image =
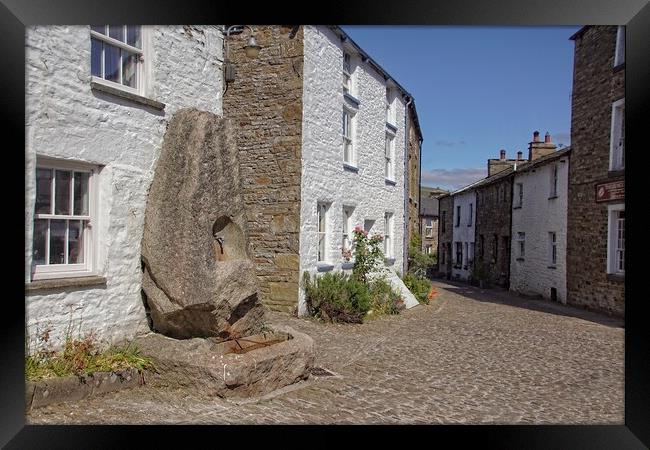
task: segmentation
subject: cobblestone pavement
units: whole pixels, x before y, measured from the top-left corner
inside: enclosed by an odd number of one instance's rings
[[[117,392],[73,403],[54,405],[34,410],[25,417],[30,424],[434,424],[442,423],[523,424],[624,424],[624,332],[622,321],[544,301],[519,298],[510,293],[493,289],[482,290],[457,283],[435,281],[438,293],[430,305],[418,306],[397,316],[383,316],[359,325],[324,324],[279,313],[271,313],[272,319],[313,336],[316,347],[316,365],[334,372],[338,377],[314,377],[261,399],[238,401],[202,397],[200,392],[185,390],[165,390],[151,386]]]

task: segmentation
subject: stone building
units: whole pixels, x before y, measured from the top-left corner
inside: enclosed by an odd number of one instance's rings
[[[438,249],[438,238],[439,216],[439,202],[437,198],[423,198],[421,204],[420,215],[422,235],[422,251],[428,254],[437,253]]]
[[[474,256],[475,228],[476,192],[474,189],[474,183],[453,193],[453,244],[452,248],[453,262],[451,274],[454,279],[469,280],[473,267]]]
[[[510,278],[510,290],[526,295],[539,295],[547,299],[566,303],[566,259],[567,189],[570,149],[556,151],[548,133],[543,144],[540,140],[536,131],[534,139],[529,145],[529,160],[514,171],[512,200]]]
[[[438,236],[438,270],[439,274],[447,278],[451,278],[453,259],[452,247],[453,241],[453,218],[454,210],[453,208],[454,202],[452,194],[444,194],[438,198],[439,219]]]
[[[488,283],[507,288],[509,284],[510,270],[510,247],[512,200],[512,187],[516,164],[523,164],[522,152],[518,152],[517,160],[505,160],[505,150],[501,150],[501,158],[488,160],[488,171],[490,175],[475,186],[477,200],[475,234],[476,249],[475,270],[482,265],[484,280]],[[500,171],[496,171],[495,164],[501,169]],[[513,162],[504,165],[504,161]]]
[[[173,114],[181,108],[192,107],[221,115],[223,32],[218,26],[112,26],[34,26],[26,28],[26,38],[25,259],[25,297],[27,338],[32,349],[39,334],[49,330],[50,343],[61,344],[67,331],[75,335],[94,331],[100,339],[112,342],[129,338],[148,328],[140,290],[142,277],[140,252],[146,199],[167,124]]]
[[[417,114],[412,101],[408,106],[409,110],[408,119],[408,142],[407,181],[408,203],[406,208],[407,216],[407,230],[405,235],[406,249],[414,235],[418,235],[422,236],[422,231],[420,227],[420,213],[422,200],[420,187],[421,173],[421,163],[422,141],[423,139],[417,118]],[[407,258],[404,258],[405,265],[403,269],[404,274],[407,270]]]
[[[569,169],[567,245],[567,303],[574,304],[623,316],[625,311],[625,198],[624,194],[625,176],[625,26],[585,26],[570,38],[575,41],[571,136],[571,165]]]
[[[409,212],[413,214],[415,203],[409,201],[415,190],[407,172],[416,168],[408,163],[409,146],[412,164],[422,140],[413,97],[337,26],[262,26],[255,29],[257,42],[263,48],[257,59],[247,59],[242,48],[249,36],[246,31],[230,35],[228,57],[235,69],[234,79],[227,84],[223,107],[225,116],[234,118],[241,130],[237,140],[241,151],[242,176],[247,183],[245,196],[251,241],[263,301],[271,308],[290,311],[297,307],[300,315],[306,312],[300,287],[301,273],[351,269],[352,265],[343,255],[343,249],[350,248],[353,228],[358,225],[373,234],[383,234],[387,267],[404,271]]]

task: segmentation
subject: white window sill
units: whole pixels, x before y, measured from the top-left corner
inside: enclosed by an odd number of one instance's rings
[[[395,134],[397,131],[397,126],[387,121],[386,124],[386,128],[390,131],[391,131]]]
[[[344,161],[343,164],[344,169],[345,169],[352,172],[358,173],[359,169],[357,166],[350,163]]]
[[[88,275],[86,276],[80,276],[64,278],[42,279],[33,281],[25,284],[25,292],[28,294],[44,291],[72,288],[70,289],[89,287],[106,287],[106,278],[102,276],[92,275]]]
[[[98,91],[148,106],[161,111],[165,109],[165,104],[161,102],[156,101],[119,87],[119,85],[112,86],[107,82],[95,77],[92,77],[90,85],[92,90]]]
[[[344,92],[343,94],[345,99],[349,101],[353,104],[353,106],[358,108],[358,107],[360,104],[360,100],[348,92]]]
[[[388,185],[396,186],[394,185],[396,185],[396,181],[392,180],[388,178],[385,178],[385,183]]]
[[[326,272],[331,271],[334,269],[334,265],[329,263],[323,262],[318,262],[317,265],[317,271],[320,272]]]

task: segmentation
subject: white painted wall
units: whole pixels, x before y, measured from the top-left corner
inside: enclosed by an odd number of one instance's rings
[[[36,335],[48,328],[52,328],[51,339],[54,344],[60,343],[68,327],[72,326],[75,335],[95,331],[101,340],[114,343],[148,329],[140,294],[140,243],[142,236],[146,197],[167,124],[174,112],[183,107],[192,107],[222,114],[222,32],[215,26],[184,27],[180,26],[146,26],[151,51],[145,56],[150,64],[149,88],[146,96],[166,104],[164,113],[125,99],[90,90],[90,42],[88,26],[35,26],[26,28],[26,138],[25,283],[30,282],[35,185],[36,154],[104,166],[99,175],[99,221],[94,229],[97,234],[99,258],[97,274],[107,278],[106,287],[66,289],[26,296],[26,324],[28,337],[33,348]]]
[[[476,192],[472,190],[454,195],[453,222],[453,230],[452,257],[454,262],[452,265],[452,277],[458,277],[466,281],[470,275],[471,259],[473,260],[475,232],[476,206]],[[460,269],[454,267],[456,262],[456,242],[463,242],[463,263]],[[473,207],[471,225],[468,227],[469,219],[470,203]],[[460,206],[460,225],[456,226],[458,206]],[[469,254],[466,253],[465,248],[466,242]],[[467,263],[467,269],[464,268]]]
[[[358,173],[343,168],[342,121],[342,109],[344,102],[341,83],[343,52],[340,40],[331,30],[323,26],[304,26],[304,67],[301,205],[300,258],[300,277],[305,270],[315,273],[317,269],[317,201],[330,202],[328,221],[328,250],[333,270],[341,270],[342,220],[342,205],[354,206],[353,226],[364,224],[364,219],[375,219],[371,234],[384,232],[384,213],[388,211],[394,213],[393,236],[395,261],[392,266],[398,270],[402,269],[403,259],[404,202],[405,102],[399,95],[395,105],[397,132],[395,138],[395,185],[386,184],[384,173],[384,152],[386,123],[384,78],[367,64],[356,58],[355,63],[355,95],[360,101],[356,119],[356,142]],[[304,293],[300,289],[299,314],[305,314]]]
[[[566,154],[558,160],[549,162],[537,167],[534,172],[528,171],[519,173],[515,176],[514,205],[518,202],[517,183],[522,183],[524,191],[522,208],[514,208],[512,212],[512,227],[510,289],[528,295],[541,295],[548,299],[552,287],[556,287],[558,301],[566,303],[566,243],[568,174],[569,158]],[[556,231],[557,249],[557,262],[555,268],[550,268],[549,241],[548,232]],[[557,198],[549,200],[551,172],[554,163],[558,165],[558,175]],[[519,260],[518,232],[525,232],[525,256],[523,261]]]

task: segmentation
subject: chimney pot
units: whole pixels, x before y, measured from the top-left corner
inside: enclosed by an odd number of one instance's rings
[[[551,143],[551,136],[548,131],[547,131],[545,135],[545,141],[543,142],[547,143]]]
[[[500,152],[500,160],[502,160],[502,161],[506,159],[506,151],[505,149],[501,149]]]
[[[539,131],[534,131],[533,136],[533,140],[534,142],[538,142],[540,141],[539,136]]]
[[[519,161],[523,159],[523,153],[522,151],[518,151],[517,154],[517,160]]]

